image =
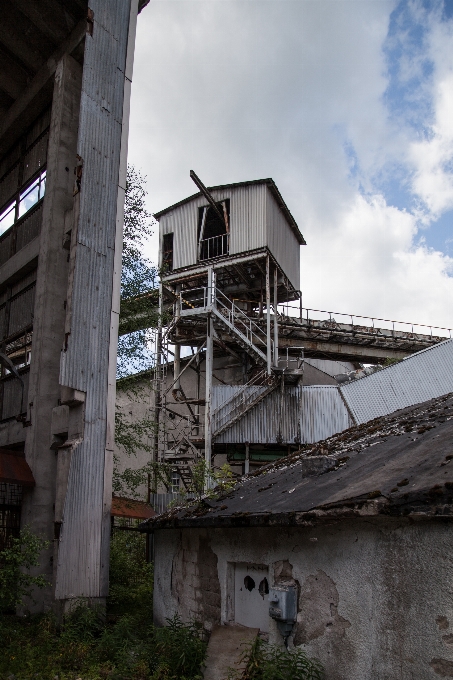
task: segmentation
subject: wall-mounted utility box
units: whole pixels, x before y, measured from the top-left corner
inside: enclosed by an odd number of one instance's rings
[[[297,618],[297,594],[295,586],[283,585],[279,585],[270,588],[269,595],[269,600],[270,604],[269,609],[269,615],[273,618],[277,620],[294,623]]]
[[[276,620],[281,634],[285,639],[290,633],[293,626],[297,619],[297,591],[296,586],[290,585],[277,585],[270,588],[269,595],[269,616]]]

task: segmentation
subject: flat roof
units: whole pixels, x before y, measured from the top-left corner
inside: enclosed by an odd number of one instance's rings
[[[207,187],[209,191],[233,189],[241,187],[253,186],[265,183],[268,187],[291,228],[299,241],[300,245],[306,245],[306,242],[294,218],[288,208],[275,183],[271,177],[265,179],[261,179],[222,185]],[[158,220],[167,213],[202,196],[202,192],[198,192],[174,204],[154,214],[154,217]]]

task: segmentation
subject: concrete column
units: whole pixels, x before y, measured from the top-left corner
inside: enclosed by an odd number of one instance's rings
[[[37,276],[28,411],[28,418],[31,423],[26,434],[25,454],[36,481],[36,487],[25,495],[22,514],[22,525],[29,525],[33,531],[51,542],[54,538],[54,508],[56,489],[56,452],[50,448],[52,409],[58,406],[60,394],[59,380],[60,352],[64,342],[65,308],[68,273],[68,251],[63,248],[64,222],[66,213],[73,208],[73,188],[82,74],[82,68],[71,56],[65,55],[56,68],[48,151],[46,190],[43,208],[43,219],[40,237],[39,260]],[[52,581],[53,569],[53,547],[42,555],[42,564],[37,570]],[[40,610],[52,601],[52,587],[35,592],[36,605],[33,609]]]

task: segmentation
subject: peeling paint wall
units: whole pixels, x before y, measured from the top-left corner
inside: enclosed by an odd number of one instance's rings
[[[453,590],[452,585],[453,549],[450,524],[427,520],[418,523],[381,517],[355,520],[311,528],[167,529],[155,531],[155,620],[158,625],[177,611],[186,620],[198,616],[208,630],[217,619],[223,623],[234,622],[234,563],[268,564],[270,583],[295,583],[298,588],[298,620],[289,645],[301,645],[309,655],[318,657],[326,669],[326,680],[423,680],[453,677]],[[281,641],[274,620],[269,621],[269,639],[275,642]],[[209,576],[196,570],[202,562],[209,567]],[[213,593],[219,587],[219,594],[213,607]]]

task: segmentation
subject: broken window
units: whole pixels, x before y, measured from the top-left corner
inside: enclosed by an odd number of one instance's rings
[[[230,202],[228,198],[216,204],[217,210],[212,206],[206,206],[199,208],[198,227],[198,257],[200,261],[228,255],[229,249],[229,230]]]
[[[16,221],[22,217],[35,205],[43,198],[45,192],[46,176],[46,170],[42,170],[39,175],[22,190],[4,209],[0,216],[0,235],[10,228]]]
[[[173,233],[163,234],[162,255],[162,268],[166,271],[171,271],[173,268]]]

